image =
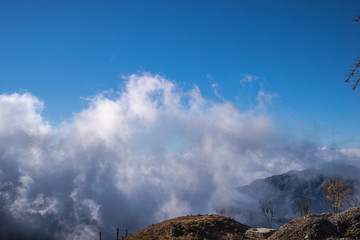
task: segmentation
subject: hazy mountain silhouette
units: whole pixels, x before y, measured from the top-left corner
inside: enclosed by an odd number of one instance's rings
[[[300,171],[290,171],[286,173],[256,180],[248,185],[238,187],[237,190],[241,195],[247,197],[238,201],[235,208],[221,209],[220,212],[226,215],[241,216],[241,219],[246,219],[247,224],[255,226],[261,226],[265,225],[264,220],[260,213],[259,200],[269,200],[273,201],[276,216],[275,221],[275,227],[278,227],[288,221],[298,216],[294,202],[294,196],[301,196],[304,194],[311,197],[312,201],[310,213],[321,213],[325,211],[320,205],[323,200],[321,189],[321,185],[325,179],[334,176],[340,176],[349,181],[352,185],[357,195],[360,184],[359,185],[360,168],[352,166],[336,165],[332,165],[319,169],[311,169]]]

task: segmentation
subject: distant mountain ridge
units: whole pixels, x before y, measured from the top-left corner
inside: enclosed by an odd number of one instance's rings
[[[236,215],[241,216],[242,220],[238,222],[231,218],[218,215],[192,215],[174,218],[152,225],[129,236],[123,239],[136,240],[173,239],[179,239],[199,240],[203,239],[216,240],[220,239],[227,240],[248,240],[252,239],[265,240],[282,240],[315,239],[323,240],[328,239],[360,239],[360,208],[352,208],[339,214],[327,213],[320,207],[320,201],[322,200],[321,185],[327,178],[339,176],[350,182],[357,192],[359,186],[360,168],[349,166],[331,165],[333,166],[321,169],[310,169],[299,171],[293,170],[283,174],[275,175],[262,179],[258,179],[247,185],[241,186],[236,189],[242,196],[247,196],[236,202],[236,208],[234,206],[220,210],[222,215],[232,216]],[[276,219],[273,227],[281,229],[275,231],[270,237],[256,237],[249,235],[248,231],[255,231],[248,226],[259,227],[263,227],[265,218],[260,214],[258,200],[270,200],[274,202]],[[293,199],[294,195],[302,196],[300,195],[305,194],[310,195],[313,201],[310,213],[321,213],[323,214],[310,214],[300,218],[296,213],[295,207]]]
[[[357,192],[360,185],[359,183],[360,175],[360,168],[352,166],[333,165],[322,169],[309,169],[301,171],[292,170],[286,173],[256,180],[248,185],[238,187],[237,191],[243,195],[249,197],[246,201],[241,199],[237,203],[238,209],[227,209],[223,210],[223,213],[231,215],[232,211],[237,215],[243,216],[250,221],[246,224],[260,226],[265,223],[258,220],[262,220],[259,207],[256,203],[260,200],[271,200],[274,204],[276,218],[275,219],[275,226],[277,227],[294,218],[299,216],[296,211],[294,200],[295,195],[300,197],[304,194],[311,197],[312,201],[310,212],[313,213],[321,213],[325,211],[320,207],[320,202],[323,201],[321,189],[321,184],[328,178],[335,176],[340,176],[351,183],[354,188],[355,192]],[[248,200],[251,199],[254,203],[249,207]]]

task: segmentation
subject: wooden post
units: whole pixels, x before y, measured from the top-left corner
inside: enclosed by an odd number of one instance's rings
[[[119,228],[117,228],[117,236],[116,240],[120,240],[119,237]]]
[[[126,229],[126,238],[128,235],[128,229]]]
[[[100,231],[100,240],[102,240],[102,233]]]

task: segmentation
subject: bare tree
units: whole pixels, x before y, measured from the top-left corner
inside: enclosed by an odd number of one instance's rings
[[[354,195],[350,198],[349,202],[349,206],[352,207],[360,207],[360,196],[358,195]]]
[[[294,201],[296,208],[296,210],[301,214],[299,215],[304,216],[308,214],[309,214],[310,208],[311,208],[312,200],[310,196],[308,195],[303,194],[301,197],[298,197],[296,194],[294,197]]]
[[[355,64],[351,71],[350,72],[347,76],[346,80],[344,81],[347,83],[350,81],[348,80],[353,80],[354,82],[352,89],[353,90],[355,90],[360,81],[360,58],[358,58],[355,62]],[[356,23],[360,21],[360,16],[358,16],[354,19],[354,23]]]
[[[272,228],[272,221],[274,217],[274,203],[272,201],[268,200],[261,200],[260,199],[259,204],[261,211],[262,215],[266,218],[268,228]]]
[[[321,186],[322,191],[325,201],[331,205],[331,208],[332,212],[336,213],[340,212],[342,207],[347,204],[348,204],[351,198],[353,191],[351,186],[349,182],[345,181],[342,177],[333,177],[324,181],[324,182]],[[322,207],[326,210],[329,210],[329,208],[324,207],[325,205]]]

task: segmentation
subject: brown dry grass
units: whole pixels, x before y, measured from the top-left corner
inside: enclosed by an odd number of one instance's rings
[[[152,225],[147,228],[133,234],[124,239],[129,240],[164,240],[168,239],[179,240],[237,240],[250,239],[244,236],[244,234],[249,227],[230,218],[218,215],[189,215],[168,220]]]

